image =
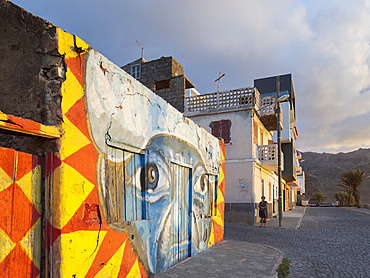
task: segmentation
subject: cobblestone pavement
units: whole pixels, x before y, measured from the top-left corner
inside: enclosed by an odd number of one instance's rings
[[[267,278],[272,278],[277,276],[276,270],[282,261],[283,255],[279,250],[268,246],[246,242],[224,240],[224,241],[201,252],[193,257],[186,260],[176,265],[170,269],[157,275],[158,278],[184,278],[182,277],[203,278],[209,277],[216,278],[246,278],[251,277],[255,278],[262,277]]]
[[[311,207],[307,208],[299,229],[260,228],[226,223],[224,240],[236,240],[267,245],[278,249],[284,252],[287,257],[292,261],[292,265],[290,269],[290,277],[370,277],[370,216],[363,213],[335,207]]]

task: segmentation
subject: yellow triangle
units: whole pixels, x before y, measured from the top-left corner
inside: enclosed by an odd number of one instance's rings
[[[132,278],[141,277],[139,265],[138,260],[137,258],[133,266],[130,271],[127,275],[126,278]]]
[[[89,139],[87,139],[85,135],[71,122],[69,121],[67,117],[64,117],[64,122],[62,125],[64,131],[64,135],[62,136],[61,143],[61,158],[62,160],[68,157],[90,143]],[[83,161],[80,162],[83,163]]]
[[[58,36],[58,50],[60,54],[65,55],[66,58],[75,57],[79,55],[76,51],[75,46],[75,45],[80,48],[82,52],[83,51],[87,50],[89,46],[84,41],[79,38],[78,37],[66,32],[59,28],[57,28]]]
[[[218,183],[219,181],[219,185],[222,181],[223,183],[224,178],[225,178],[223,169],[222,168],[221,166],[220,168],[219,179]]]
[[[217,204],[223,203],[224,201],[224,197],[222,192],[220,191],[222,190],[218,190],[217,199]]]
[[[114,278],[118,277],[121,265],[125,247],[127,239],[119,249],[112,257],[104,267],[104,268],[100,270],[98,274],[94,277],[97,278],[102,278],[109,277]]]
[[[27,197],[36,207],[39,212],[41,212],[41,166],[39,165],[19,180],[17,183],[21,188],[24,193]]]
[[[9,187],[13,182],[13,179],[9,177],[7,173],[0,167],[0,192],[5,189]]]
[[[41,231],[41,218],[39,218],[34,225],[20,242],[20,244],[33,263],[40,269],[41,257],[41,236],[42,238]]]
[[[71,218],[86,198],[94,188],[95,186],[86,179],[77,171],[66,163],[61,163],[63,164],[56,169],[60,174],[59,183],[55,188],[53,194],[54,194],[53,198],[54,202],[53,206],[54,208],[54,217],[53,226],[59,229],[63,228]]]
[[[16,244],[12,242],[10,238],[7,235],[1,228],[0,231],[0,263],[4,260],[7,255],[8,255],[15,246]]]
[[[221,217],[219,210],[217,213],[217,216],[213,217],[212,219],[220,226],[224,226],[224,224]]]
[[[62,105],[61,103],[63,113],[66,114],[68,111],[76,102],[78,100],[84,95],[84,93],[83,89],[77,79],[73,74],[70,69],[67,69],[66,76],[66,80],[67,81],[63,82],[62,89],[62,94],[63,98]]]
[[[212,244],[213,246],[215,241],[214,238],[214,230],[213,223],[211,223],[211,231],[208,243],[208,247],[212,246]]]
[[[92,264],[104,238],[106,234],[106,231],[78,231],[70,233],[61,235],[61,239],[60,243],[61,249],[60,253],[61,267],[60,271],[61,277],[85,277]]]

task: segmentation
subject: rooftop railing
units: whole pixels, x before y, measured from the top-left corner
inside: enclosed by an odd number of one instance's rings
[[[255,111],[260,117],[267,130],[272,131],[277,129],[277,102],[275,96],[270,96],[262,97],[257,89],[253,87],[247,87],[249,88],[244,88],[219,92],[208,94],[185,97],[185,114],[189,116],[198,115],[206,113],[212,113],[222,111],[242,109],[255,109]],[[282,110],[280,110],[280,125],[282,129],[282,123],[283,115]]]
[[[259,103],[260,95],[257,89],[248,87],[250,88],[244,88],[213,93],[201,95],[193,96],[185,98],[185,112],[201,112],[210,111],[214,109],[219,109],[242,108],[253,107],[257,105],[256,109],[260,108],[259,107]]]

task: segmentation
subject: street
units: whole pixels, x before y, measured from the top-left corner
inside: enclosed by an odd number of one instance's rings
[[[370,277],[370,216],[365,214],[335,207],[311,207],[307,208],[299,229],[260,228],[235,224],[225,223],[225,240],[234,240],[262,244],[276,248],[284,252],[285,254],[292,262],[290,269],[290,277]]]

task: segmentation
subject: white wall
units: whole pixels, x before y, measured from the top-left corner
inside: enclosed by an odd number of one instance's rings
[[[230,143],[225,144],[226,158],[226,163],[228,159],[229,160],[242,159],[252,158],[252,111],[238,111],[237,112],[233,112],[214,114],[207,114],[200,116],[192,116],[191,119],[211,133],[210,123],[213,121],[227,120],[231,120],[230,136],[231,140]]]
[[[235,203],[250,203],[254,202],[253,185],[253,162],[225,162],[225,202],[228,203],[230,202]]]

